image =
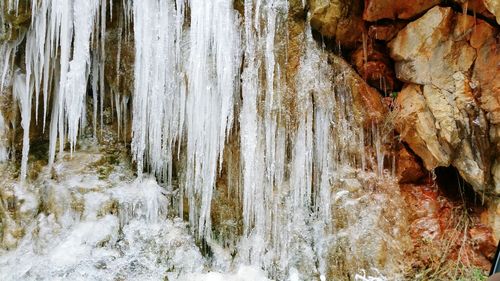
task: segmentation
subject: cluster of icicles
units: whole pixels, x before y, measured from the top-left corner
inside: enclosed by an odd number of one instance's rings
[[[297,73],[287,73],[286,63],[288,16],[289,3],[285,0],[244,0],[244,16],[234,10],[232,0],[122,0],[123,16],[126,22],[133,22],[135,57],[131,147],[139,178],[145,171],[155,174],[159,181],[170,187],[178,176],[179,214],[184,213],[183,198],[187,198],[190,225],[199,239],[212,240],[211,206],[218,177],[225,164],[239,176],[227,180],[242,206],[244,243],[239,248],[239,257],[252,264],[289,266],[293,244],[304,231],[311,231],[305,223],[310,220],[319,221],[321,231],[331,232],[331,186],[346,170],[363,166],[363,131],[350,112],[352,103],[349,91],[340,91],[331,80],[333,75],[324,54],[314,41],[308,28],[303,35],[304,48]],[[79,135],[86,125],[87,85],[91,86],[93,111],[92,123],[95,135],[102,118],[105,90],[104,74],[106,21],[110,14],[112,1],[100,0],[32,0],[32,23],[25,35],[25,71],[10,68],[21,39],[1,46],[5,61],[2,73],[2,88],[11,78],[14,95],[19,103],[24,133],[21,174],[21,181],[26,178],[29,147],[29,128],[33,125],[47,127],[50,133],[49,165],[54,162],[57,150],[74,149]],[[239,156],[225,161],[224,152],[231,135],[235,134]],[[41,103],[43,120],[31,120],[33,103],[36,117]],[[174,173],[176,161],[182,164],[182,177]],[[4,4],[16,10],[16,0],[11,0]],[[317,249],[301,252],[312,257]],[[326,268],[320,259],[318,268]],[[45,125],[50,113],[50,125]]]

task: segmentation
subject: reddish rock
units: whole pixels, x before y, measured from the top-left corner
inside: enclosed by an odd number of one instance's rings
[[[469,235],[474,246],[474,249],[478,250],[482,254],[489,259],[493,259],[496,252],[497,245],[493,236],[491,228],[484,225],[478,225],[473,227],[469,230]]]
[[[383,0],[365,0],[365,7],[363,15],[363,19],[367,21],[376,21],[382,19],[408,19],[420,14],[430,8],[436,5],[441,1],[437,0],[425,0],[405,1]]]
[[[490,38],[478,51],[478,55],[474,66],[473,77],[478,83],[480,91],[480,107],[487,112],[490,123],[495,124],[500,124],[500,52],[498,44],[494,38]]]
[[[398,22],[398,23],[382,25],[371,25],[368,30],[368,36],[371,38],[378,40],[385,41],[389,41],[394,38],[399,31],[406,25],[402,22]]]
[[[410,217],[412,221],[418,218],[429,217],[435,216],[440,209],[440,205],[438,201],[438,195],[435,189],[432,189],[430,185],[422,184],[423,185],[418,185],[402,184],[401,186],[403,195],[409,207],[411,213]]]
[[[397,168],[396,173],[399,183],[414,183],[418,181],[425,176],[424,171],[416,156],[412,155],[403,145],[399,151],[398,151],[396,163],[397,163]]]
[[[445,196],[435,182],[431,181],[422,185],[401,184],[401,193],[408,205],[410,224],[410,232],[414,245],[414,254],[418,261],[417,266],[425,266],[437,258],[441,259],[458,260],[465,265],[488,269],[491,265],[490,260],[496,249],[496,244],[492,234],[492,228],[485,225],[481,222],[484,207],[472,206],[468,209],[467,224],[464,223],[460,208],[464,208],[462,200],[457,201]]]
[[[487,23],[481,20],[477,20],[476,24],[472,30],[470,41],[471,46],[477,49],[481,48],[490,38],[494,38],[494,35],[495,31],[493,27]]]
[[[373,123],[378,124],[384,120],[387,112],[387,108],[383,102],[381,96],[378,91],[367,84],[353,69],[348,63],[341,58],[334,55],[329,55],[329,62],[338,72],[343,74],[336,77],[335,83],[342,85],[347,85],[352,94],[355,112],[354,113],[359,123],[364,125],[365,128],[371,128]]]
[[[396,79],[388,56],[377,48],[373,43],[368,43],[365,47],[361,46],[352,54],[351,59],[353,64],[360,75],[366,81],[372,86],[385,93],[391,93],[395,87],[395,83]]]

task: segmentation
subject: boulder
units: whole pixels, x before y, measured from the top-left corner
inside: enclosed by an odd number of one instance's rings
[[[432,84],[441,89],[445,89],[449,91],[453,91],[454,83],[453,75],[457,72],[465,73],[469,71],[476,57],[476,51],[466,41],[462,40],[456,41],[454,37],[449,35],[455,34],[453,26],[455,14],[451,8],[447,8],[435,7],[427,12],[424,16],[409,24],[403,29],[398,34],[389,44],[391,58],[392,57],[396,62],[395,66],[397,78],[403,81],[424,85]]]

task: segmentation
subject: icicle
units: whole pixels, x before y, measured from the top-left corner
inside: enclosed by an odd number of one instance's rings
[[[177,139],[178,133],[179,100],[177,95],[177,91],[179,83],[176,68],[177,55],[174,46],[176,23],[174,16],[174,7],[169,1],[146,0],[139,3],[135,1],[133,6],[134,12],[134,34],[136,46],[135,64],[134,69],[135,84],[133,108],[133,122],[132,127],[133,133],[132,148],[133,156],[137,163],[137,174],[141,177],[146,161],[156,174],[161,174],[162,169],[171,170],[163,166],[165,158],[172,158],[169,154],[162,153],[163,149],[171,151],[170,145]]]
[[[19,69],[17,69],[14,74],[13,83],[13,95],[19,103],[21,114],[21,123],[23,130],[23,144],[22,157],[20,177],[21,182],[25,181],[27,174],[27,167],[29,148],[29,137],[31,117],[32,100],[32,96],[31,92],[27,90],[26,85],[26,75],[21,73]]]
[[[221,159],[226,135],[232,125],[236,75],[239,64],[239,35],[236,29],[235,13],[231,1],[216,1],[190,0],[190,6],[191,10],[190,51],[187,74],[189,82],[189,93],[186,103],[187,157],[188,155],[186,187],[190,202],[195,202],[195,196],[201,196],[201,204],[199,212],[199,221],[191,223],[198,226],[198,234],[201,235],[210,230],[210,208],[217,171],[217,160]],[[190,204],[190,213],[198,213],[194,204]]]
[[[63,151],[66,138],[69,142],[71,152],[76,144],[78,134],[85,122],[85,102],[88,78],[91,70],[90,45],[99,6],[101,0],[83,1],[68,1],[58,0],[53,2],[53,6],[51,10],[51,43],[56,42],[54,49],[60,50],[59,60],[56,77],[58,82],[54,94],[50,133],[49,164],[54,162],[57,140],[59,136],[59,151]],[[101,64],[100,82],[102,87],[103,83],[103,64]],[[101,38],[105,35],[101,34]]]
[[[7,130],[4,119],[2,114],[0,112],[0,163],[4,162],[8,160],[8,150],[7,148],[8,144],[6,136],[7,136]]]
[[[99,63],[100,69],[99,67],[99,72],[100,78],[99,76],[100,102],[100,123],[101,133],[102,135],[103,123],[103,118],[105,94],[105,75],[104,77],[105,69],[105,44],[106,22],[106,18],[107,2],[106,0],[102,0],[101,5],[100,18],[100,22],[99,22],[101,30],[100,31],[100,49],[99,56],[100,60]]]
[[[134,33],[136,45],[135,86],[133,109],[133,137],[132,146],[134,157],[137,162],[139,176],[146,162],[155,173],[169,180],[171,168],[173,145],[181,142],[184,128],[187,142],[187,156],[186,181],[182,188],[186,191],[190,208],[190,220],[199,235],[208,235],[210,228],[210,206],[217,173],[217,167],[222,158],[225,139],[233,123],[234,98],[237,84],[236,79],[240,62],[239,33],[237,29],[237,20],[231,1],[190,1],[191,27],[189,31],[189,53],[187,69],[183,69],[182,53],[184,5],[183,1],[178,0],[174,2],[151,0],[139,3],[134,2]],[[187,88],[189,95],[185,93],[183,85],[187,79],[188,83]],[[195,204],[198,200],[202,203],[199,207]]]
[[[98,108],[99,100],[98,102],[99,80],[99,60],[98,53],[94,51],[92,61],[92,84],[91,82],[92,87],[93,109],[93,136],[97,138],[97,123],[98,118],[97,116]]]

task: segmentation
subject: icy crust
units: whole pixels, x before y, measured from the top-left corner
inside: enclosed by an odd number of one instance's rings
[[[33,186],[14,184],[15,196],[22,204],[19,211],[25,214],[25,235],[18,243],[14,250],[2,251],[0,257],[0,280],[162,280],[168,273],[173,279],[182,274],[201,272],[204,268],[205,262],[188,231],[186,223],[179,219],[167,218],[168,202],[165,189],[159,186],[153,178],[147,178],[133,180],[130,171],[123,167],[117,167],[110,176],[104,179],[98,179],[96,168],[89,168],[104,156],[98,152],[85,151],[74,153],[72,158],[56,162],[52,174],[45,170]]]

